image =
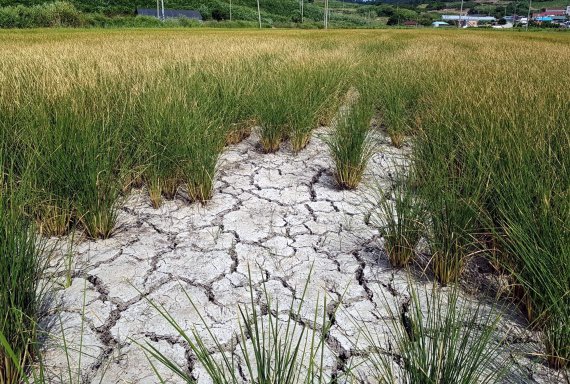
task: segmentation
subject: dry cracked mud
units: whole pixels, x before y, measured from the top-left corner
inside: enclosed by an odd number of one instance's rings
[[[334,168],[325,146],[319,138],[326,130],[319,129],[306,149],[295,155],[286,148],[275,154],[261,154],[257,148],[255,135],[237,145],[227,148],[220,159],[213,199],[205,205],[191,204],[181,196],[153,210],[145,191],[135,191],[122,203],[117,232],[109,240],[79,241],[59,240],[51,272],[62,285],[52,293],[51,314],[45,319],[51,335],[46,342],[45,360],[54,381],[70,382],[67,370],[68,359],[74,371],[73,381],[88,383],[152,383],[159,382],[139,344],[150,344],[170,357],[200,383],[209,383],[207,375],[186,343],[148,301],[161,305],[187,330],[194,328],[205,336],[205,329],[185,294],[188,294],[226,350],[237,354],[238,313],[237,304],[249,304],[248,266],[251,270],[255,299],[261,304],[263,282],[273,298],[287,306],[292,297],[298,299],[312,266],[311,280],[301,321],[311,322],[315,306],[326,295],[328,299],[327,310],[332,312],[342,300],[327,341],[326,366],[331,375],[340,374],[350,365],[361,382],[373,382],[366,365],[358,364],[372,349],[359,334],[356,318],[381,339],[388,337],[389,312],[384,299],[396,296],[395,301],[406,299],[408,281],[404,272],[390,268],[377,229],[365,223],[370,206],[367,190],[374,184],[387,187],[391,180],[393,165],[404,163],[406,151],[392,148],[385,139],[379,139],[376,153],[369,165],[363,186],[354,191],[341,191],[336,188],[332,172]],[[511,382],[551,383],[560,381],[537,360],[522,356],[523,352],[541,351],[537,337],[507,315],[501,330],[508,331],[517,371]],[[158,364],[157,369],[168,383],[180,381]],[[62,333],[68,346],[68,356],[62,351]],[[245,375],[243,361],[238,359],[239,373]]]

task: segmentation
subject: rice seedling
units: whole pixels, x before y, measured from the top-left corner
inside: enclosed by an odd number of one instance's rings
[[[374,151],[371,137],[369,132],[372,115],[374,110],[367,101],[360,100],[347,112],[341,116],[337,125],[332,132],[325,140],[332,158],[335,165],[335,177],[340,188],[353,189],[357,187],[361,180],[368,162]]]
[[[323,314],[319,311],[320,303],[317,299],[313,316],[309,321],[299,321],[303,308],[310,278],[306,282],[301,295],[297,302],[292,300],[284,315],[278,301],[273,301],[264,285],[262,293],[267,310],[265,316],[257,309],[256,296],[251,279],[251,273],[248,268],[249,278],[250,306],[238,306],[240,331],[237,342],[241,360],[245,363],[244,372],[254,383],[304,383],[327,382],[324,366],[325,351],[327,351],[326,337],[332,324],[326,312],[327,304],[326,296],[322,302]],[[221,353],[221,359],[216,359],[207,347],[207,340],[195,329],[187,330],[161,305],[149,302],[188,344],[206,371],[210,380],[214,383],[242,383],[243,379],[237,371],[236,357],[230,353],[226,352],[190,296],[185,292],[188,300],[198,314],[209,338],[213,341],[216,347],[215,351]],[[141,345],[148,354],[187,383],[193,383],[193,379],[180,367],[151,344]]]
[[[386,345],[377,334],[364,326],[362,330],[363,337],[378,351],[389,351],[371,354],[370,360],[365,363],[371,370],[373,379],[381,383],[430,383],[500,383],[509,369],[509,365],[502,351],[502,343],[495,339],[500,316],[496,310],[483,307],[481,303],[475,304],[461,297],[456,286],[443,290],[442,288],[421,286],[416,283],[409,283],[409,296],[403,304],[397,298],[389,299],[385,297],[385,307],[389,311],[391,320],[384,320],[391,331]]]
[[[408,265],[413,258],[416,246],[425,231],[423,221],[425,218],[425,211],[418,200],[418,197],[413,195],[404,176],[396,174],[396,178],[392,190],[384,193],[379,185],[376,187],[375,208],[371,215],[371,220],[380,230],[384,240],[387,253],[391,265],[398,268]]]

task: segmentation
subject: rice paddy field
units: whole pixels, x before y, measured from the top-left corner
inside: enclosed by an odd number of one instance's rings
[[[38,382],[337,383],[568,383],[570,342],[570,35],[566,33],[434,30],[152,30],[52,30],[0,31],[0,383]]]

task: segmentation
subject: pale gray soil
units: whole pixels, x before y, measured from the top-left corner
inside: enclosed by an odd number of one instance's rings
[[[204,206],[189,203],[181,196],[156,210],[152,208],[145,191],[134,191],[122,205],[117,232],[111,239],[98,241],[77,240],[71,250],[64,238],[58,245],[61,251],[53,262],[53,270],[61,283],[65,280],[64,254],[69,251],[73,254],[72,284],[68,287],[55,290],[51,309],[59,314],[50,317],[52,338],[46,344],[46,363],[51,371],[61,375],[67,361],[61,347],[60,318],[68,346],[82,349],[81,362],[78,351],[71,350],[69,358],[74,369],[80,366],[80,378],[76,375],[72,381],[88,383],[158,383],[144,352],[136,343],[150,343],[171,357],[201,383],[209,382],[202,368],[181,338],[150,304],[149,300],[161,305],[188,331],[194,327],[205,336],[204,328],[184,292],[188,293],[226,350],[237,351],[237,305],[249,302],[248,265],[251,269],[256,301],[262,302],[262,281],[281,308],[287,307],[291,297],[299,297],[312,265],[313,270],[303,317],[311,321],[317,300],[327,295],[329,312],[342,299],[327,345],[326,362],[329,373],[341,372],[371,351],[363,338],[358,338],[357,318],[382,340],[388,336],[387,320],[390,316],[384,299],[405,300],[407,293],[406,274],[389,267],[377,229],[364,223],[370,207],[366,192],[374,182],[388,187],[392,165],[403,161],[404,152],[393,148],[383,138],[369,166],[364,185],[355,191],[338,191],[332,173],[334,168],[324,144],[318,137],[325,130],[319,130],[306,149],[294,156],[286,147],[275,154],[262,154],[257,150],[255,136],[227,149],[221,158],[213,200]],[[552,383],[560,381],[539,363],[526,358],[516,357],[524,369],[511,382]],[[510,320],[506,320],[500,334],[509,330],[513,351],[541,352],[535,336]],[[354,371],[363,382],[374,382],[366,365],[359,365]],[[169,382],[179,381],[160,366],[160,371]],[[70,382],[65,375],[61,382]]]

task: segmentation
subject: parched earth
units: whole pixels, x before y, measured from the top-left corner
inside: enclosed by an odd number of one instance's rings
[[[304,309],[299,320],[311,324],[316,306],[322,307],[326,295],[328,315],[336,311],[327,344],[325,364],[330,375],[340,374],[350,366],[361,382],[375,382],[362,357],[372,352],[358,330],[363,324],[382,341],[389,337],[390,311],[386,301],[396,303],[406,299],[408,279],[404,272],[390,268],[377,228],[366,224],[373,186],[388,187],[394,165],[405,161],[405,151],[395,149],[379,138],[376,154],[371,161],[362,187],[355,191],[341,191],[336,188],[332,172],[334,167],[324,144],[318,137],[326,132],[318,130],[307,148],[296,155],[286,148],[275,154],[262,154],[257,148],[255,135],[237,145],[227,148],[220,161],[213,200],[204,205],[190,204],[183,195],[155,210],[144,191],[134,191],[121,206],[117,232],[109,240],[59,240],[51,271],[60,285],[55,284],[46,325],[52,336],[46,341],[45,362],[55,381],[70,382],[67,374],[68,358],[74,374],[71,381],[90,383],[159,383],[140,344],[153,346],[171,358],[200,383],[210,382],[203,368],[184,341],[150,303],[161,305],[188,331],[194,328],[202,335],[207,336],[206,330],[188,295],[226,351],[238,355],[239,374],[246,377],[246,369],[236,344],[239,332],[238,306],[250,303],[249,268],[255,301],[259,304],[264,301],[263,288],[285,309],[293,298],[299,299],[312,267]],[[563,382],[537,360],[529,357],[523,352],[541,352],[537,336],[523,328],[514,317],[507,314],[500,330],[503,338],[507,333],[516,372],[510,377],[513,383],[546,383]],[[158,364],[158,370],[167,382],[181,382]],[[68,354],[62,352],[62,333],[68,346]],[[214,344],[206,337],[207,344],[215,352]]]

